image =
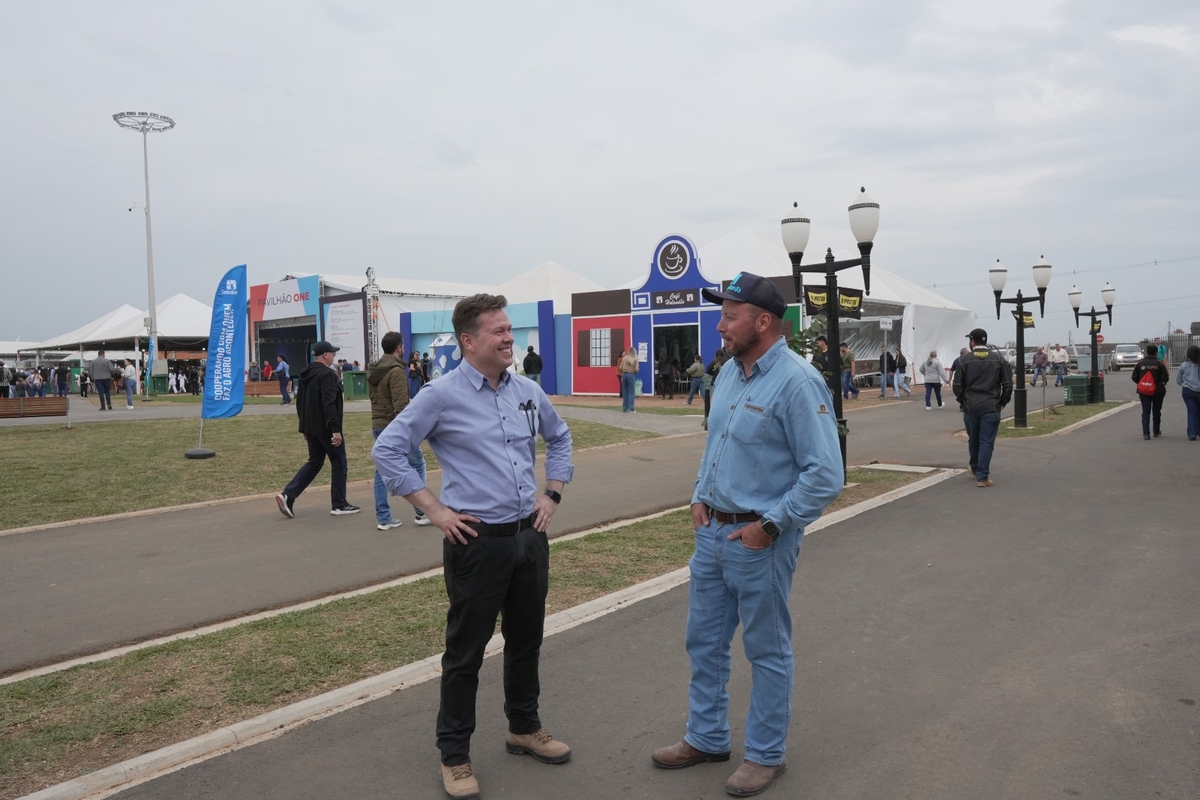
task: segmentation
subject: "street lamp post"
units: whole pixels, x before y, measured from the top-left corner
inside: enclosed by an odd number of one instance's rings
[[[860,252],[860,258],[840,261],[835,261],[831,248],[827,248],[824,263],[802,266],[801,262],[810,234],[810,219],[797,216],[785,218],[781,222],[783,242],[790,258],[797,301],[802,302],[802,272],[824,273],[826,278],[826,307],[828,344],[832,349],[840,345],[839,304],[837,271],[862,266],[864,291],[869,296],[870,256],[879,222],[879,205],[860,187],[860,193],[848,209],[851,229]],[[838,430],[844,477],[847,464],[847,425],[843,413],[841,382],[841,364],[839,359],[828,378]],[[831,350],[829,359],[835,358]]]
[[[1024,358],[1025,298],[1020,290],[1011,298],[1002,298],[1003,289],[1007,279],[1007,270],[998,260],[988,274],[995,297],[997,318],[999,321],[1002,304],[1016,304],[1016,348],[1017,352],[1015,365],[1016,379],[1013,396],[1014,412],[1014,428],[1023,429],[1027,427],[1027,399],[1025,381]],[[1043,257],[1032,267],[1034,280],[1038,291],[1039,315],[1044,317],[1045,294],[1050,280],[1052,267]]]
[[[148,284],[148,347],[146,396],[150,397],[152,384],[150,373],[154,361],[158,338],[157,333],[156,307],[151,226],[151,215],[148,170],[148,150],[146,134],[150,132],[164,132],[173,128],[175,123],[171,118],[150,112],[121,112],[113,115],[113,119],[122,127],[138,131],[143,134],[146,238]]]
[[[1108,282],[1101,291],[1102,300],[1106,307],[1106,311],[1097,311],[1093,305],[1089,312],[1081,312],[1082,291],[1075,287],[1067,294],[1074,312],[1076,325],[1078,328],[1080,316],[1087,317],[1091,320],[1090,326],[1091,344],[1091,370],[1088,388],[1088,403],[1098,403],[1100,399],[1100,381],[1098,365],[1098,335],[1100,331],[1099,317],[1106,315],[1111,326],[1112,322],[1112,309],[1115,299],[1116,290]]]

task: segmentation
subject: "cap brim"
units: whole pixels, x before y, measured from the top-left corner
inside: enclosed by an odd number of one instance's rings
[[[727,300],[738,302],[745,302],[742,298],[731,293],[717,291],[704,287],[701,291],[702,297],[710,302],[718,305]]]

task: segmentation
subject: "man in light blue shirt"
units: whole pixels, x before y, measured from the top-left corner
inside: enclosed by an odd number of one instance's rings
[[[437,735],[445,793],[451,798],[478,797],[479,787],[470,761],[470,739],[475,728],[478,673],[498,615],[503,611],[505,711],[508,719],[507,750],[553,764],[565,763],[572,754],[567,744],[554,740],[541,724],[538,711],[539,681],[538,670],[548,584],[548,526],[573,475],[571,433],[537,382],[509,373],[514,339],[504,297],[481,294],[459,301],[451,319],[464,356],[460,366],[424,387],[379,436],[371,454],[390,494],[403,496],[444,533],[443,564],[449,602]],[[426,440],[443,467],[441,498],[434,497],[407,459]],[[537,436],[547,441],[545,492],[539,492],[535,470]]]
[[[781,291],[765,278],[741,272],[723,293],[703,289],[705,299],[723,304],[718,330],[733,357],[714,386],[706,446],[691,506],[697,544],[690,565],[689,610],[685,642],[692,668],[687,733],[681,742],[655,751],[651,759],[658,768],[677,769],[700,763],[728,761],[731,747],[727,687],[731,664],[730,645],[739,620],[743,627],[743,646],[752,668],[752,687],[745,729],[744,761],[725,784],[727,793],[737,796],[757,795],[783,772],[794,677],[788,598],[804,529],[841,493],[843,470],[831,395],[820,373],[788,347],[781,333],[786,304]]]

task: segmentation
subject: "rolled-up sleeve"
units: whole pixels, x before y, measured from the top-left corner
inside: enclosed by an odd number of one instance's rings
[[[371,451],[371,456],[390,495],[409,496],[425,487],[425,483],[408,462],[408,454],[420,445],[431,433],[437,416],[435,392],[421,392],[411,400],[403,412],[397,415],[377,439]]]
[[[555,409],[545,392],[539,391],[538,403],[539,429],[547,445],[545,464],[546,479],[570,483],[573,477],[572,450],[572,439],[570,429]]]

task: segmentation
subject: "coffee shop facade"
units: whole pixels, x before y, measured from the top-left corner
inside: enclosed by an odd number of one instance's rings
[[[579,395],[620,395],[617,361],[630,346],[638,352],[639,368],[637,377],[645,394],[653,393],[654,362],[663,356],[678,365],[681,372],[687,369],[698,353],[707,365],[723,343],[717,331],[721,307],[702,298],[702,288],[720,289],[729,282],[705,277],[695,244],[685,236],[673,233],[660,241],[654,249],[647,276],[636,287],[572,295],[571,342],[572,393]],[[799,310],[792,305],[785,316],[785,334],[789,335],[799,321]],[[795,296],[790,277],[771,277],[789,299]]]

